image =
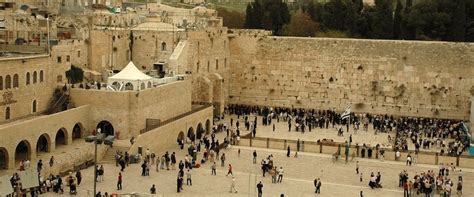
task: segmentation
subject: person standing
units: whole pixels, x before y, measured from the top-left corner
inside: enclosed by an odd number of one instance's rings
[[[75,175],[77,180],[77,186],[80,186],[82,180],[82,176],[80,171],[78,170]]]
[[[150,189],[150,193],[152,194],[156,194],[156,188],[154,183]]]
[[[120,171],[119,173],[117,183],[117,190],[122,190],[122,175]]]
[[[183,181],[181,176],[178,176],[177,179],[177,192],[179,193],[181,191],[182,185],[182,181]]]
[[[322,184],[320,178],[318,178],[317,181],[316,189],[316,193],[320,194],[321,184]]]
[[[211,175],[216,175],[216,163],[214,162],[211,167]]]
[[[37,169],[38,173],[40,173],[42,169],[43,165],[42,160],[40,159],[37,164]]]
[[[257,184],[256,188],[257,186],[258,193],[258,197],[262,197],[263,190],[261,189],[263,189],[263,185],[261,181]]]
[[[188,168],[186,175],[187,177],[187,185],[191,185],[192,186],[191,172]]]
[[[171,156],[171,160],[172,170],[173,170],[177,169],[175,167],[177,162],[176,159],[175,152],[173,152]]]
[[[54,163],[54,159],[55,161],[54,156],[51,156],[49,163],[50,167],[52,167]]]
[[[359,174],[359,161],[357,161],[356,164],[356,174]]]
[[[253,152],[253,164],[256,164],[257,157],[257,153],[255,149]]]
[[[315,193],[317,193],[318,190],[317,189],[318,182],[316,177],[314,180]]]
[[[228,192],[232,193],[235,192],[233,193],[237,193],[237,191],[235,185],[235,178],[233,175],[230,189],[230,191]]]
[[[226,160],[225,155],[225,153],[222,154],[220,160],[221,158],[221,167],[224,167],[225,163],[225,158]]]

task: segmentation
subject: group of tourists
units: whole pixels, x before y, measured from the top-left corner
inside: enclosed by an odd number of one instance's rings
[[[455,167],[448,165],[440,164],[439,171],[437,174],[432,170],[429,170],[420,174],[416,173],[411,180],[408,173],[406,170],[400,172],[399,177],[399,187],[403,188],[405,197],[409,197],[417,195],[422,194],[428,197],[437,194],[441,196],[448,197],[455,193],[455,190],[458,195],[462,195],[463,185],[463,175],[462,170],[457,171],[458,175],[457,178],[457,182],[456,186],[451,178],[449,172],[451,171],[453,177],[456,172]]]

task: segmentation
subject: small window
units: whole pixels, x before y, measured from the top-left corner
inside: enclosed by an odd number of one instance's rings
[[[31,77],[29,72],[27,72],[26,75],[26,85],[29,85],[30,83],[30,77]]]
[[[127,84],[126,82],[125,89],[126,90],[133,90],[133,84],[129,82]]]
[[[40,82],[43,82],[44,80],[44,73],[42,69],[40,72],[40,74],[39,78]]]
[[[215,67],[216,65],[216,70],[218,70],[219,64],[218,59],[216,59],[216,63]]]
[[[152,83],[150,82],[148,82],[147,87],[147,88],[151,88],[152,87]]]
[[[142,90],[143,90],[147,87],[145,87],[145,83],[143,82],[142,82],[140,88]]]
[[[37,83],[37,73],[35,70],[33,73],[33,84]]]
[[[197,65],[196,73],[199,73],[200,65],[198,60]]]
[[[224,65],[226,69],[227,67],[227,58],[224,59]]]
[[[32,112],[35,113],[37,112],[37,102],[35,99],[32,104]]]
[[[66,58],[66,62],[70,62],[70,55],[67,55]]]
[[[0,76],[0,90],[3,90],[3,78],[4,77]]]
[[[62,82],[62,75],[57,75],[57,81],[58,83]]]
[[[210,62],[208,60],[207,68],[207,72],[210,72]]]
[[[58,56],[57,59],[57,63],[62,63],[62,59],[61,56]]]
[[[18,88],[19,86],[19,81],[18,83],[19,78],[18,80],[18,74],[14,74],[13,79],[13,88]]]
[[[77,52],[77,57],[81,57],[81,51],[79,49]]]
[[[161,49],[162,51],[166,51],[167,46],[165,42],[164,41],[161,45]]]
[[[11,87],[11,79],[10,75],[7,75],[5,78],[5,89],[10,89]]]
[[[6,107],[5,112],[5,119],[8,120],[10,119],[10,107]]]

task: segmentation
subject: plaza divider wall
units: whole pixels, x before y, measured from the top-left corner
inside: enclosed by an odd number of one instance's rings
[[[245,136],[240,138],[237,145],[243,146],[281,150],[287,150],[288,145],[293,153],[295,151],[302,152],[328,154],[334,154],[338,152],[340,147],[340,153],[344,158],[345,150],[344,143],[327,141],[322,141],[318,142],[312,141],[299,141],[299,151],[298,148],[298,141],[296,140],[279,139],[258,137],[252,138],[249,136]],[[418,156],[417,163],[433,165],[446,164],[446,163],[455,165],[461,167],[474,168],[474,157],[466,155],[457,156],[441,155],[439,153],[423,151],[419,151]],[[349,158],[354,153],[358,158],[362,158],[361,152],[363,148],[368,149],[368,147],[350,145]],[[379,148],[384,150],[384,160],[395,161],[395,151],[387,148]],[[365,159],[381,159],[378,151],[375,150],[375,147],[372,147],[372,156],[369,158],[366,150]],[[408,152],[401,152],[398,160],[401,162],[406,162]],[[411,155],[415,155],[413,151]]]

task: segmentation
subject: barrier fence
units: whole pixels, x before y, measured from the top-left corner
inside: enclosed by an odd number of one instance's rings
[[[237,145],[242,146],[283,150],[287,150],[288,145],[292,151],[327,154],[334,154],[339,151],[343,158],[345,155],[345,144],[340,142],[323,141],[317,142],[300,140],[298,146],[298,140],[279,139],[258,137],[252,138],[248,136],[243,136],[239,141]],[[445,164],[453,164],[460,167],[474,168],[474,157],[466,155],[457,156],[441,155],[439,153],[423,151],[419,151],[417,161],[417,163],[423,164],[438,165],[442,163]],[[380,159],[380,153],[372,146],[372,153],[371,157],[368,157],[367,151],[369,147],[358,146],[351,144],[349,151],[349,157],[355,153],[355,157],[359,158],[376,159]],[[384,160],[395,161],[396,152],[391,149],[385,148],[379,148],[378,150],[384,150]],[[401,162],[406,162],[408,152],[400,152],[400,158],[397,160]],[[414,156],[414,150],[411,155]],[[366,153],[364,156],[362,152]]]

